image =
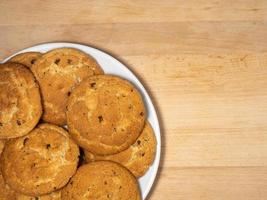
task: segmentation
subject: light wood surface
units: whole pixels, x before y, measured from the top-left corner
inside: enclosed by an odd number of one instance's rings
[[[162,158],[158,178],[148,199],[155,200],[237,200],[267,200],[267,9],[267,1],[263,0],[171,0],[123,1],[97,0],[93,1],[83,0],[68,1],[50,0],[32,0],[28,1],[0,0],[0,58],[2,59],[23,48],[44,42],[65,41],[87,44],[102,49],[115,56],[137,74],[147,88],[155,103],[160,117],[163,143],[162,148]]]

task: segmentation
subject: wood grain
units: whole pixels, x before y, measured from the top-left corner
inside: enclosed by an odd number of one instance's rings
[[[1,0],[0,5],[0,60],[25,47],[45,42],[64,41],[76,42],[91,45],[104,50],[118,58],[137,74],[148,90],[158,110],[162,131],[162,158],[158,178],[148,199],[155,200],[226,200],[265,200],[267,195],[267,53],[267,1],[261,0],[209,0],[192,0],[142,1],[102,0],[94,1],[78,0],[74,1],[46,0],[28,0],[19,2],[14,0]]]
[[[0,0],[1,16],[0,23],[6,25],[21,25],[44,24],[77,24],[100,23],[137,23],[166,22],[193,21],[215,21],[262,20],[266,17],[267,6],[265,1],[259,0],[238,0],[234,1],[202,0],[187,0],[186,2],[183,0],[169,0],[165,1],[157,0],[148,0],[144,1],[140,0],[136,1],[137,0],[112,0],[94,0],[90,1],[82,0],[67,0],[63,1],[59,0],[49,1],[37,0],[27,1],[23,1],[19,3],[15,0]],[[11,13],[15,13],[14,17],[8,18]]]

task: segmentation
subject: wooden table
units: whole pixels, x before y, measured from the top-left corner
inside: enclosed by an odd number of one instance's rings
[[[267,39],[267,1],[263,0],[169,0],[165,1],[155,0],[138,1],[82,0],[32,0],[28,1],[0,0],[0,58],[2,59],[23,48],[46,42],[63,41],[83,43],[105,50],[129,66],[138,76],[147,88],[157,107],[162,129],[162,159],[157,181],[148,199],[155,200],[263,200],[267,199]]]

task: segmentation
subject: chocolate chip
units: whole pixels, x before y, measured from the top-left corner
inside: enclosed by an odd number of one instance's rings
[[[131,92],[133,92],[133,89],[131,89]]]
[[[95,88],[96,83],[92,83],[90,84],[91,88]]]
[[[141,143],[140,139],[139,141],[138,139],[137,144],[140,145]]]
[[[104,184],[107,185],[107,181],[104,181]]]
[[[37,59],[32,59],[31,62],[31,64],[34,64],[36,60]]]
[[[35,197],[35,200],[39,200],[39,198],[37,197]]]
[[[140,116],[144,116],[144,112],[140,112]]]
[[[70,91],[66,94],[69,96],[70,96],[71,92]]]
[[[67,63],[70,64],[72,63],[72,60],[71,59],[67,59]]]
[[[60,59],[57,59],[53,62],[58,65],[60,61]]]
[[[23,145],[26,145],[27,141],[28,143],[29,138],[25,138],[23,141]]]
[[[51,144],[47,144],[46,147],[46,149],[49,149],[51,146]]]
[[[18,120],[16,121],[17,125],[21,126],[19,125],[21,125],[21,121]]]
[[[4,126],[3,125],[0,121],[0,126]]]
[[[98,116],[99,123],[101,123],[103,121],[103,117],[102,116]]]
[[[142,153],[141,156],[144,157],[145,155],[145,153]]]
[[[34,168],[36,165],[36,163],[33,163],[31,166],[31,168]]]

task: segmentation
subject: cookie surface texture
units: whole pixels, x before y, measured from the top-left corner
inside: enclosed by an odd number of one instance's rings
[[[155,157],[156,148],[157,142],[156,144],[156,139],[152,128],[148,121],[147,121],[145,126],[141,134],[138,138],[136,142],[127,149],[117,154],[107,156],[103,156],[95,155],[87,151],[85,151],[85,158],[87,162],[90,162],[100,160],[110,160],[119,163],[124,166],[134,174],[136,178],[143,176],[153,162]]]
[[[62,200],[100,200],[110,200],[114,199],[127,200],[141,200],[140,193],[137,182],[134,176],[125,168],[120,165],[113,162],[107,161],[97,161],[80,167],[77,172],[72,178],[68,184],[62,191]]]
[[[1,158],[1,154],[3,150],[5,144],[5,140],[0,140],[0,156]]]
[[[0,200],[16,200],[15,197],[15,191],[14,191],[6,184],[2,175],[1,170],[0,173]]]
[[[41,124],[27,135],[26,136],[10,140],[5,145],[5,147],[1,157],[1,169],[5,180],[8,185],[17,192],[31,196],[35,196],[47,194],[57,190],[66,185],[69,180],[76,171],[78,162],[79,150],[78,146],[70,139],[67,132],[62,128],[49,124]]]
[[[37,59],[41,57],[42,54],[39,52],[28,52],[24,53],[21,53],[16,55],[9,60],[9,61],[18,63],[22,64],[30,69],[32,65],[36,62]]]
[[[61,200],[61,191],[57,191],[46,195],[40,196],[28,196],[21,194],[16,194],[16,200]]]
[[[27,68],[20,64],[16,63],[7,63],[3,64],[0,64],[0,129],[0,139],[11,138],[19,137],[25,135],[31,131],[35,127],[38,122],[40,118],[42,113],[42,109],[40,93],[38,84],[37,84],[33,75]]]
[[[145,107],[141,96],[135,87],[127,81],[118,77],[109,75],[99,75],[84,80],[72,93],[68,102],[67,111],[67,122],[70,133],[79,145],[85,149],[95,154],[104,155],[114,154],[126,149],[135,142],[143,129],[146,116]]]
[[[70,48],[58,48],[60,49],[55,49],[46,53],[39,59],[35,63],[31,68],[40,86],[43,100],[44,112],[43,116],[43,120],[57,125],[64,125],[66,122],[66,116],[65,114],[67,101],[70,94],[73,88],[85,78],[95,75],[102,74],[104,73],[96,61],[90,56],[78,50]]]

